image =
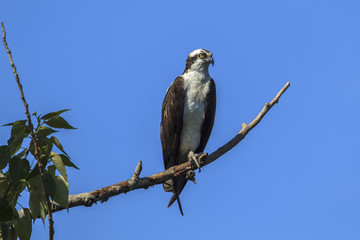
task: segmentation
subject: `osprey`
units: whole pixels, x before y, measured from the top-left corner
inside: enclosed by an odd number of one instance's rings
[[[207,143],[211,133],[214,122],[216,105],[216,90],[214,81],[210,76],[208,70],[209,65],[214,63],[211,52],[203,49],[197,49],[189,54],[186,63],[186,67],[182,75],[177,77],[168,89],[162,106],[161,121],[161,130],[160,132],[165,169],[189,161],[196,164],[199,169],[200,166],[197,159],[203,151]],[[181,214],[183,215],[182,207],[180,201],[179,196],[188,181],[184,175],[167,181],[163,185],[165,191],[173,193],[168,206],[169,207],[177,200]]]

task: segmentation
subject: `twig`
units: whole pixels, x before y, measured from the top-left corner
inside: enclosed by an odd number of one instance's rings
[[[141,171],[141,162],[140,160],[132,178],[128,180],[91,192],[72,195],[69,196],[69,208],[80,206],[90,206],[98,201],[102,202],[106,201],[111,197],[137,189],[145,188],[146,189],[151,186],[162,183],[168,180],[178,176],[187,174],[190,170],[195,170],[195,167],[188,162],[172,167],[164,171],[148,177],[138,178]],[[285,85],[270,103],[266,103],[264,107],[255,119],[247,125],[243,122],[241,131],[236,136],[223,146],[221,147],[211,154],[207,156],[207,153],[202,154],[199,159],[200,165],[203,166],[208,165],[230,150],[238,144],[261,120],[271,108],[275,104],[290,85],[289,81]],[[55,212],[65,209],[53,201],[53,212]]]
[[[140,174],[142,170],[142,161],[140,160],[137,165],[135,169],[134,174],[132,178],[133,179],[138,179]]]
[[[139,176],[142,170],[142,161],[139,161],[135,169],[133,176],[132,175],[131,179],[128,180],[130,186],[131,186],[136,183],[139,179]],[[104,201],[103,199],[102,201]]]
[[[24,159],[27,159],[27,157],[30,151],[30,146],[26,151],[24,157]]]
[[[52,240],[53,238],[54,233],[53,222],[51,204],[48,190],[47,188],[46,181],[43,169],[43,165],[40,159],[40,158],[38,150],[38,144],[34,133],[32,121],[31,123],[31,117],[29,112],[28,103],[26,102],[22,86],[20,82],[19,76],[17,72],[16,67],[13,61],[12,57],[11,52],[8,47],[8,45],[6,39],[6,33],[5,28],[3,22],[1,24],[3,35],[3,42],[10,61],[11,67],[13,68],[13,72],[15,76],[15,79],[18,85],[18,86],[25,109],[25,112],[29,126],[30,132],[34,146],[35,152],[35,157],[37,161],[44,188],[45,195],[48,209],[49,231],[49,239]]]

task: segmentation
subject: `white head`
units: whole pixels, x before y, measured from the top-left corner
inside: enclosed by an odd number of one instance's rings
[[[188,56],[186,63],[186,67],[184,73],[190,71],[198,71],[202,72],[204,71],[208,71],[208,66],[209,68],[210,63],[214,64],[214,60],[212,57],[213,54],[210,51],[202,49],[199,49],[192,51]]]

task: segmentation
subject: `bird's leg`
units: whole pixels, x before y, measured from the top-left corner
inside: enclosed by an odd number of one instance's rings
[[[195,172],[191,170],[189,171],[188,171],[186,175],[186,179],[192,181],[195,185],[196,183],[195,176]]]
[[[200,156],[203,154],[201,153],[196,154],[192,151],[190,151],[188,155],[188,158],[191,164],[195,164],[196,166],[199,170],[199,172],[201,172],[201,168],[200,164],[198,160],[199,156]]]

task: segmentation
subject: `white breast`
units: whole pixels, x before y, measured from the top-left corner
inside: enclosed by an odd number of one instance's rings
[[[201,132],[201,128],[205,115],[205,100],[210,88],[210,75],[191,71],[183,75],[185,92],[185,96],[183,122],[183,127],[181,135],[180,148],[180,154],[187,154],[190,150],[195,152],[200,142]]]

